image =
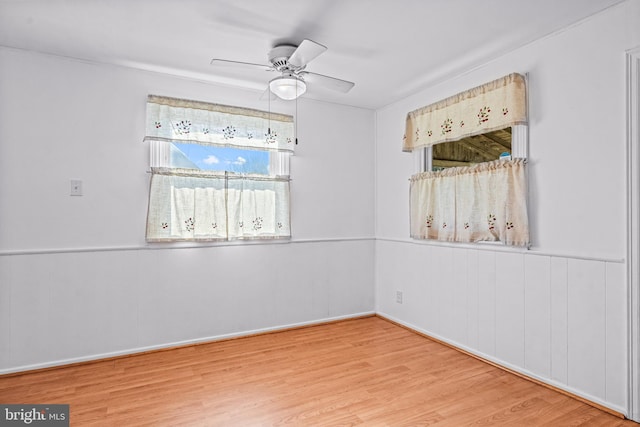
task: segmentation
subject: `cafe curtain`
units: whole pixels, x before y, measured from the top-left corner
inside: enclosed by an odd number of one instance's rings
[[[181,171],[161,169],[154,169],[151,177],[146,236],[148,242],[199,241],[290,238],[289,197],[289,180],[284,178],[266,178],[259,176],[236,176],[230,173],[206,174],[199,174],[192,171]]]
[[[410,230],[412,239],[432,239],[449,242],[501,241],[506,245],[523,246],[528,247],[530,243],[526,199],[526,163],[524,159],[498,160],[469,167],[452,168],[437,172],[425,172],[413,175],[410,181]]]

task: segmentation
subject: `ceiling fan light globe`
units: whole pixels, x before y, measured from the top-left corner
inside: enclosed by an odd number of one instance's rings
[[[302,79],[291,76],[281,76],[273,79],[269,82],[270,91],[280,98],[286,100],[292,100],[302,95],[306,92],[306,84]]]

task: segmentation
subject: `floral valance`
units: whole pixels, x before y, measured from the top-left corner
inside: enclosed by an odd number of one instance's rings
[[[151,140],[236,147],[246,149],[255,149],[293,152],[295,144],[294,125],[292,116],[245,108],[150,95],[147,101],[146,130],[144,141]]]
[[[406,120],[406,129],[403,142],[403,151],[408,151],[444,142],[457,140],[466,137],[527,123],[526,92],[525,77],[519,74],[513,73],[504,77],[408,113]]]

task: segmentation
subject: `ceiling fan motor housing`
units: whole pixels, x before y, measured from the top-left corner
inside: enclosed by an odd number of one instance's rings
[[[289,59],[293,53],[297,48],[297,46],[289,45],[279,45],[281,46],[276,46],[269,52],[268,57],[269,62],[273,65],[276,70],[281,71],[285,71],[287,70],[298,71],[305,67],[294,67],[289,63]]]

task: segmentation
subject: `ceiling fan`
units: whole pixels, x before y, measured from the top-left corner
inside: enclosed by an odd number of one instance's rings
[[[346,93],[353,87],[356,83],[304,70],[308,63],[327,50],[327,47],[305,38],[299,46],[288,44],[277,45],[268,52],[268,60],[271,65],[266,65],[213,58],[210,63],[215,66],[233,66],[279,72],[281,74],[269,81],[269,91],[284,100],[293,100],[305,93],[307,88],[307,83]]]

